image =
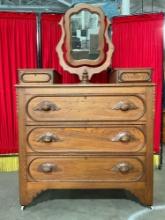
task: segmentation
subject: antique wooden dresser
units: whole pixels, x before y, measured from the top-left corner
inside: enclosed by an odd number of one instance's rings
[[[123,189],[128,190],[138,197],[141,203],[150,206],[153,200],[153,167],[152,163],[153,151],[153,109],[154,86],[151,82],[134,82],[107,84],[73,84],[67,85],[53,84],[52,75],[52,70],[41,69],[39,70],[19,70],[20,82],[17,87],[19,130],[20,186],[20,204],[24,206],[28,205],[39,192],[49,189]]]

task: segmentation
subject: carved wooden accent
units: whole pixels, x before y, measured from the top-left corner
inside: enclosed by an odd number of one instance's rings
[[[49,101],[43,100],[45,101],[41,101],[43,102],[37,104],[37,106],[32,109],[35,111],[45,111],[43,112],[52,111],[57,111],[61,109],[55,104]]]
[[[119,110],[124,111],[134,110],[138,108],[135,104],[129,101],[120,101],[111,109],[115,110]]]
[[[39,142],[48,143],[54,142],[58,142],[60,140],[58,136],[50,132],[47,132],[43,134],[35,141]]]
[[[114,141],[112,142],[122,142],[127,143],[131,141],[135,140],[135,138],[131,133],[127,131],[122,131],[124,132],[120,132],[110,140]]]
[[[129,172],[134,168],[133,165],[127,162],[121,162],[123,161],[120,162],[113,167],[112,170],[118,172],[123,173],[121,174],[125,174]]]

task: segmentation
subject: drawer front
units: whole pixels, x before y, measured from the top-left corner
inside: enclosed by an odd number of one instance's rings
[[[135,82],[139,81],[140,82],[151,81],[151,74],[150,76],[149,72],[145,71],[147,72],[121,72],[123,73],[119,74],[118,79],[119,82]]]
[[[29,130],[27,136],[27,151],[46,152],[90,152],[130,152],[145,151],[145,135],[143,131],[140,126],[136,127],[127,125],[128,126],[114,126],[101,128],[97,127],[85,128],[75,128],[71,127],[65,128],[43,127],[36,127]]]
[[[53,83],[53,79],[54,73],[53,69],[45,69],[41,68],[43,69],[20,69],[19,72],[19,82],[20,84],[24,84],[27,85],[25,84],[31,85],[36,83],[41,84],[51,84]]]
[[[31,160],[29,157],[29,181],[66,181],[64,182],[71,181],[87,181],[85,182],[98,181],[124,181],[128,182],[139,181],[143,181],[144,171],[144,157],[136,157],[132,158],[124,157],[68,157],[33,157]]]
[[[90,96],[82,95],[84,96],[54,97],[44,96],[32,97],[27,104],[27,113],[30,119],[35,121],[42,122],[46,121],[50,122],[57,121],[113,121],[132,121],[137,120],[143,117],[145,121],[145,110],[146,112],[145,105],[143,99],[137,96],[129,95],[120,95],[98,96]]]
[[[151,81],[151,69],[128,69],[130,68],[126,69],[116,70],[117,77],[117,81],[120,82],[144,82]]]

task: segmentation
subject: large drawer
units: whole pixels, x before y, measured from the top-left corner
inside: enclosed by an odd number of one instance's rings
[[[53,127],[27,127],[27,151],[30,152],[34,151],[37,152],[130,152],[128,153],[140,151],[143,152],[146,150],[145,143],[146,145],[145,134],[145,126],[131,126],[128,125],[124,126],[97,127],[80,128],[76,127],[59,128]]]
[[[140,97],[135,95],[115,95],[108,95],[83,95],[75,96],[75,95],[67,97],[61,96],[35,96],[30,99],[27,103],[26,109],[27,111],[27,120],[32,120],[40,122],[46,122],[64,121],[62,122],[71,121],[135,121],[141,119],[143,116],[143,120],[145,120],[145,112],[146,112],[144,100]]]
[[[28,181],[55,181],[59,182],[75,181],[82,182],[80,181],[90,182],[92,181],[97,182],[101,181],[102,182],[110,181],[108,182],[116,181],[129,182],[140,181],[144,181],[144,157],[81,157],[83,156],[77,157],[60,157],[52,156],[48,157],[28,157]]]

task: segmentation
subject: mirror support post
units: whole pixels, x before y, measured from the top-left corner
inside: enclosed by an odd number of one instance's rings
[[[81,83],[84,84],[89,83],[89,79],[87,70],[85,70],[82,75]]]

